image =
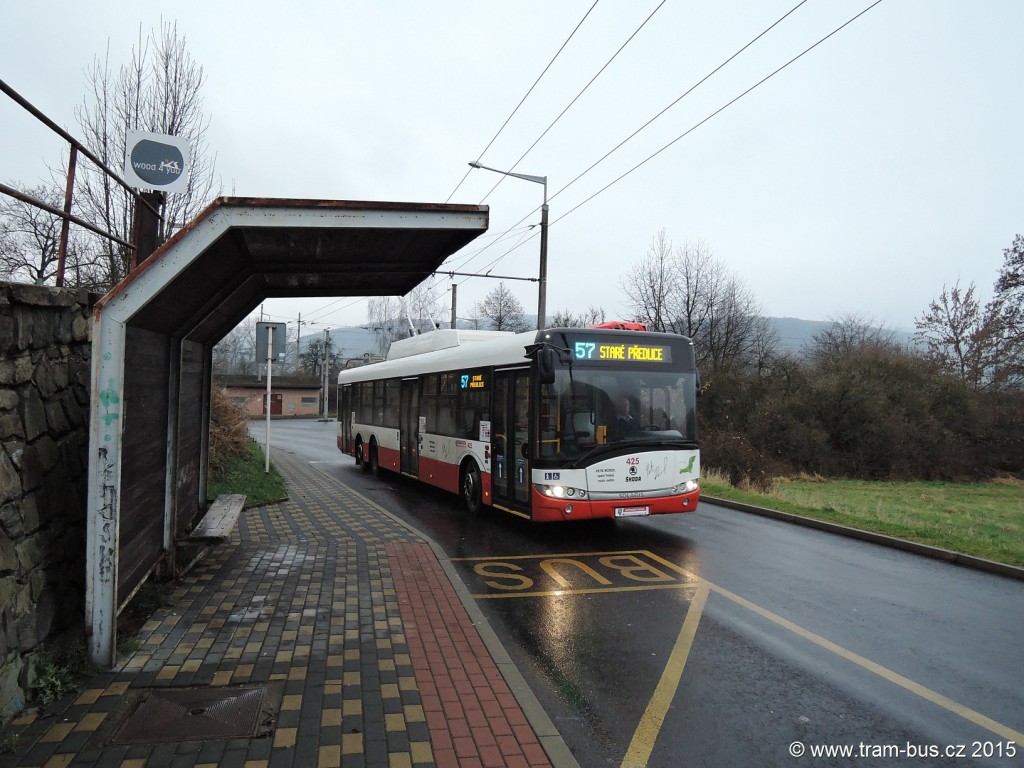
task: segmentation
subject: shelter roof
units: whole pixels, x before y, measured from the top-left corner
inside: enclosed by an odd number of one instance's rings
[[[97,312],[117,304],[119,298],[132,293],[129,312],[133,326],[214,344],[267,297],[404,295],[437,269],[444,260],[487,229],[487,206],[383,202],[222,197],[216,200],[147,259],[97,305]]]

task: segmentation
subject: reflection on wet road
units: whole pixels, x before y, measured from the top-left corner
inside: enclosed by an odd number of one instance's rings
[[[697,513],[643,520],[539,525],[494,511],[469,518],[454,497],[400,476],[371,477],[334,448],[333,424],[305,422],[278,431],[296,431],[295,450],[435,540],[449,556],[483,612],[582,765],[792,765],[795,746],[863,745],[855,765],[922,765],[905,747],[913,744],[940,749],[928,765],[963,765],[945,749],[951,745],[983,745],[972,765],[1008,765],[1007,744],[1024,742],[1024,590],[1020,582],[703,504]],[[839,758],[814,764],[851,764]]]

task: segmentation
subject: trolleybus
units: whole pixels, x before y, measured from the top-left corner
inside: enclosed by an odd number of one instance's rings
[[[369,471],[391,470],[460,495],[472,514],[486,505],[535,521],[619,518],[694,511],[698,503],[700,466],[696,420],[697,371],[691,339],[675,334],[599,328],[554,328],[517,334],[445,329],[393,342],[387,360],[343,371],[338,375],[338,448]]]

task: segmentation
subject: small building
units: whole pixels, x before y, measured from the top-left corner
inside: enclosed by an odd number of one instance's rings
[[[316,416],[322,413],[321,383],[317,378],[306,376],[284,375],[273,375],[271,381],[270,406],[271,416],[294,417]],[[224,389],[228,397],[240,407],[248,415],[255,418],[266,415],[265,405],[267,384],[264,377],[230,375],[214,376],[213,385]]]

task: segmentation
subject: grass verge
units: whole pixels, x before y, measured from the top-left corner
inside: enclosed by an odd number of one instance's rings
[[[221,470],[211,474],[208,484],[208,496],[213,499],[224,494],[245,494],[247,507],[286,499],[287,495],[283,479],[272,463],[269,474],[264,471],[265,457],[263,451],[255,441],[250,441],[247,452],[241,456],[229,458]]]
[[[702,473],[702,494],[750,504],[892,536],[1017,566],[1024,566],[1024,481],[1009,479],[978,483],[865,481],[810,478],[777,479],[768,493],[731,487],[726,477],[712,471]]]

